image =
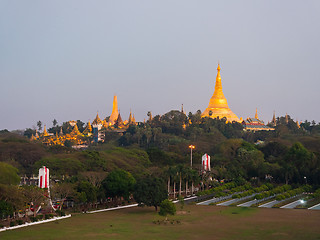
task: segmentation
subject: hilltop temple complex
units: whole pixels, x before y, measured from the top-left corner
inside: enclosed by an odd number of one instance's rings
[[[37,140],[41,141],[44,145],[65,145],[67,141],[69,141],[78,146],[86,145],[88,143],[88,139],[93,139],[89,141],[98,142],[104,142],[105,132],[110,131],[117,132],[121,134],[123,132],[128,128],[130,124],[136,125],[135,117],[132,114],[130,109],[129,119],[124,121],[122,119],[120,112],[118,108],[117,96],[114,96],[113,103],[113,107],[111,115],[101,120],[98,113],[92,123],[88,122],[83,132],[81,133],[78,128],[76,121],[69,121],[68,123],[73,130],[69,133],[64,133],[62,127],[60,129],[60,133],[56,132],[56,134],[48,133],[45,125],[43,132],[39,135],[36,131],[36,135],[32,135],[31,140]]]
[[[219,118],[226,118],[228,122],[234,122],[232,121],[240,122],[240,120],[231,110],[228,106],[228,104],[222,90],[222,86],[220,72],[220,65],[218,64],[216,81],[215,85],[215,89],[208,106],[202,114],[202,117]]]
[[[113,104],[111,116],[101,119],[98,113],[92,123],[88,122],[83,132],[79,131],[76,121],[68,121],[68,127],[60,128],[60,131],[55,133],[48,133],[45,125],[43,133],[32,135],[31,140],[38,140],[47,145],[66,145],[67,142],[71,142],[73,146],[77,146],[86,145],[92,142],[103,142],[107,132],[115,132],[121,134],[126,131],[130,124],[137,125],[135,119],[130,110],[130,114],[128,120],[123,121],[118,107],[117,96],[115,95],[113,99]],[[266,126],[263,121],[259,119],[257,110],[254,118],[248,118],[244,120],[232,112],[228,105],[227,100],[222,90],[222,85],[220,71],[220,64],[218,64],[214,92],[209,102],[209,105],[201,115],[202,118],[208,117],[213,118],[226,119],[227,123],[237,122],[243,125],[243,130],[248,131],[272,131],[276,125],[275,113],[273,116],[272,122]],[[149,116],[149,121],[151,122],[153,118],[150,110],[147,115]],[[181,113],[185,114],[182,104]],[[183,129],[186,129],[186,124],[183,124]],[[192,124],[189,118],[189,125]],[[288,122],[287,116],[286,114],[286,122]],[[159,119],[161,122],[161,115]],[[297,125],[299,127],[298,122]]]

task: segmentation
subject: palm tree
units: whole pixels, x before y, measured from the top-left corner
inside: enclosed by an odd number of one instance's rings
[[[178,167],[174,167],[173,170],[173,177],[172,175],[173,179],[173,186],[174,196],[174,200],[176,197],[176,182],[179,181],[179,171]]]
[[[184,176],[185,182],[185,196],[187,196],[188,190],[188,185],[191,180],[192,182],[192,170],[189,168],[185,168]]]
[[[182,188],[182,178],[184,174],[184,167],[183,165],[179,165],[177,166],[177,170],[179,177],[179,196],[181,196]]]
[[[192,169],[190,169],[190,173],[192,182],[192,188],[191,193],[193,196],[194,192],[194,187],[195,183],[197,186],[198,182],[199,184],[200,178],[196,170]]]
[[[167,187],[168,195],[170,195],[170,193],[171,179],[172,179],[174,174],[175,174],[175,172],[174,168],[170,166],[167,170],[166,168],[165,175],[165,176],[168,180],[167,183]]]

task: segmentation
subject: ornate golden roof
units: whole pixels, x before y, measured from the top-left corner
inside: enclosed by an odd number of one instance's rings
[[[79,130],[78,129],[77,125],[75,125],[71,133],[69,134],[72,135],[80,135],[81,134]]]
[[[91,133],[92,131],[92,127],[90,123],[90,121],[88,121],[87,125],[83,133]]]
[[[220,72],[220,65],[218,64],[216,81],[215,85],[215,89],[213,95],[210,100],[208,106],[202,114],[201,116],[204,117],[217,118],[221,118],[225,117],[230,122],[235,121],[239,122],[239,118],[232,112],[228,106],[227,101],[223,93],[222,88]]]
[[[92,124],[95,125],[97,125],[101,124],[102,126],[102,122],[100,118],[99,117],[98,112],[96,116],[96,117],[93,122]]]
[[[102,124],[104,128],[108,128],[108,124],[106,120],[104,119],[102,122]]]

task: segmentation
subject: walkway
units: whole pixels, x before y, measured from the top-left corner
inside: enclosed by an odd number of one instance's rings
[[[297,200],[288,204],[285,205],[279,208],[281,208],[292,209],[299,205],[303,204],[304,203],[303,200],[299,200],[301,199]]]
[[[252,195],[241,198],[234,199],[224,202],[223,202],[219,204],[216,205],[218,206],[228,206],[234,203],[240,202],[240,201],[254,197],[256,194],[257,193],[253,194]]]
[[[307,209],[314,210],[320,210],[320,203],[318,204],[317,204]]]

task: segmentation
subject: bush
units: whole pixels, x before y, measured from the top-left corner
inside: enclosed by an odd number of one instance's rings
[[[57,215],[61,216],[65,216],[65,212],[60,210],[58,210],[56,211]]]
[[[48,219],[53,218],[53,214],[45,214],[45,219]]]
[[[176,213],[176,209],[175,204],[167,199],[166,199],[161,202],[160,207],[159,215],[163,216],[167,216],[168,214],[173,215]]]
[[[23,220],[19,219],[17,220],[16,221],[17,226],[18,225],[22,225],[23,224]]]
[[[37,222],[38,220],[38,218],[33,216],[30,216],[30,220],[33,222]]]
[[[37,218],[38,220],[42,220],[43,219],[43,215],[38,215]]]
[[[12,227],[16,225],[14,221],[11,221],[10,223],[10,227]]]

